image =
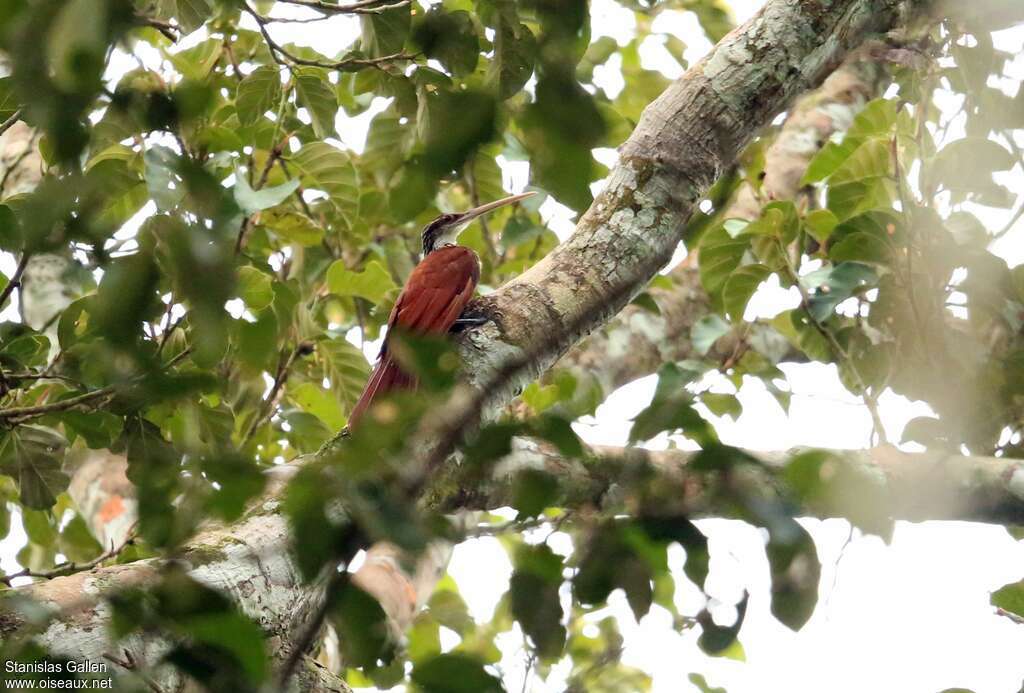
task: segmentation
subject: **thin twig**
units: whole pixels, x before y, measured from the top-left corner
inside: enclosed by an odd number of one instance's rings
[[[241,7],[255,20],[275,62],[285,67],[300,66],[316,67],[334,70],[343,70],[364,67],[374,67],[380,69],[387,63],[411,60],[415,59],[416,54],[401,52],[395,54],[373,58],[351,58],[334,61],[325,61],[302,58],[290,52],[272,38],[267,28],[267,24],[271,23],[271,19],[261,15],[254,9],[246,3]]]
[[[271,171],[275,163],[280,159],[289,140],[294,133],[288,133],[284,138],[279,140],[280,133],[291,88],[289,86],[282,90],[278,105],[275,114],[275,123],[271,141],[276,143],[271,149],[258,179],[251,182],[251,186],[254,191],[262,189],[267,182]],[[239,254],[243,248],[246,236],[255,222],[256,214],[250,214],[242,221],[236,241],[235,254]],[[252,156],[250,156],[250,180],[252,175]]]
[[[84,387],[81,382],[67,376],[43,372],[36,373],[32,372],[23,372],[21,373],[3,373],[3,379],[7,381],[25,381],[48,380],[58,380],[70,383],[78,387]]]
[[[271,416],[282,389],[288,378],[289,372],[296,359],[309,347],[303,343],[299,343],[279,365],[275,375],[275,379],[267,398],[263,401],[263,405],[259,413],[253,420],[242,439],[240,447],[245,447],[260,426],[265,420]]]
[[[1004,617],[1019,625],[1024,625],[1024,617],[1012,612],[1006,610],[1002,608],[997,607],[996,612],[997,615]]]
[[[513,520],[499,524],[481,525],[468,530],[462,535],[466,538],[473,538],[487,536],[495,536],[513,532],[519,533],[526,530],[535,529],[543,526],[554,521],[552,518],[540,517],[535,517],[522,520]]]
[[[849,354],[838,341],[834,334],[816,319],[811,310],[811,298],[803,284],[785,246],[779,241],[781,254],[786,264],[786,268],[801,297],[801,304],[811,324],[820,335],[824,337],[834,351],[848,367],[862,393],[864,402],[872,419],[873,427],[879,444],[887,444],[888,440],[878,409],[876,398],[868,395],[868,388],[858,369]]]
[[[17,122],[20,120],[22,114],[22,110],[18,109],[7,119],[0,124],[0,135],[2,135],[8,130]]]
[[[10,423],[17,423],[27,419],[61,411],[67,411],[91,404],[95,401],[111,396],[117,392],[119,385],[110,385],[103,388],[84,393],[80,395],[66,399],[41,405],[18,407],[0,410],[0,420],[6,421]]]
[[[390,2],[386,0],[362,0],[346,5],[335,5],[319,0],[278,0],[285,4],[291,4],[316,10],[324,14],[376,14],[391,9],[402,7],[410,4],[411,0],[400,0],[396,2]]]
[[[292,645],[289,655],[279,671],[278,686],[279,690],[288,690],[287,684],[305,653],[312,647],[320,632],[332,606],[331,594],[352,577],[347,571],[348,564],[358,551],[369,545],[369,540],[357,527],[353,526],[341,542],[338,562],[324,586],[324,596],[318,608],[309,620],[306,628]]]
[[[42,571],[34,571],[26,568],[15,573],[0,576],[0,581],[10,587],[13,580],[24,577],[44,579],[51,579],[93,569],[106,561],[116,557],[128,547],[133,544],[136,538],[134,525],[130,530],[125,540],[117,547],[113,546],[92,560],[82,563],[67,561],[57,565],[53,569]]]
[[[139,669],[130,651],[126,649],[123,651],[125,658],[122,660],[108,653],[103,653],[103,658],[133,673],[143,680],[149,689],[155,693],[163,693],[159,685]]]
[[[160,33],[172,43],[176,43],[180,37],[180,28],[168,22],[151,17],[137,14],[135,18],[140,26],[149,27],[154,29]]]
[[[20,287],[22,278],[26,269],[28,263],[31,256],[28,252],[23,252],[15,271],[0,294],[0,310],[2,310],[4,305],[16,288]]]
[[[67,411],[81,407],[94,408],[101,405],[96,403],[114,395],[124,388],[130,387],[145,378],[146,374],[135,377],[127,383],[113,384],[69,398],[45,404],[22,407],[16,407],[0,410],[0,420],[12,424],[16,424],[28,419],[56,412]],[[191,348],[186,348],[163,367],[164,370],[171,368],[183,359],[191,352]]]
[[[1013,229],[1023,216],[1024,218],[1024,203],[1022,203],[1006,225],[1000,230],[993,234],[991,240],[994,241],[1000,239]]]

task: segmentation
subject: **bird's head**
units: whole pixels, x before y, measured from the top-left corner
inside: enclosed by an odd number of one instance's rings
[[[446,245],[454,245],[458,236],[472,221],[481,216],[501,207],[519,202],[535,194],[533,191],[511,196],[479,206],[462,213],[446,213],[436,218],[425,227],[422,234],[424,256]]]

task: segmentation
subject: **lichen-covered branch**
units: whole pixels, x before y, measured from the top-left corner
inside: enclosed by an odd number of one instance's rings
[[[1024,460],[988,457],[971,457],[938,452],[904,453],[889,445],[865,450],[829,451],[817,474],[829,491],[796,507],[797,515],[823,518],[845,517],[862,509],[877,510],[898,521],[953,520],[1008,524],[1024,524]],[[514,451],[500,462],[492,479],[454,497],[439,495],[432,500],[440,508],[455,507],[488,510],[511,504],[515,475],[523,469],[540,469],[559,480],[562,495],[558,504],[568,508],[590,507],[637,510],[639,504],[656,501],[656,510],[669,510],[695,516],[729,517],[737,504],[723,501],[710,480],[721,479],[721,471],[693,470],[688,464],[699,452],[679,450],[652,451],[636,448],[597,447],[586,461],[567,459],[546,446],[525,440],[515,440]],[[768,498],[800,499],[799,489],[793,489],[787,469],[801,451],[771,453],[744,452],[759,464],[733,464],[731,474],[743,484],[743,493]],[[441,488],[459,488],[457,469]]]
[[[637,305],[627,306],[601,329],[590,335],[561,359],[555,367],[569,369],[581,380],[594,379],[606,394],[633,380],[655,372],[662,363],[702,357],[694,346],[691,331],[697,322],[712,312],[710,301],[701,284],[694,253],[668,274],[673,283],[671,288],[657,287],[648,290],[660,310],[656,313]],[[845,131],[865,104],[878,95],[882,85],[881,70],[876,60],[859,51],[829,76],[822,86],[804,96],[795,104],[766,155],[763,180],[758,191],[747,183],[742,184],[722,218],[758,219],[762,205],[775,200],[796,200],[800,194],[800,182],[812,158],[835,134]],[[737,327],[718,339],[705,356],[725,365],[743,342],[756,343],[772,352],[770,356],[784,360],[799,360],[800,356],[785,339],[766,326],[754,322],[747,330]]]
[[[544,371],[584,335],[596,329],[627,304],[672,257],[687,218],[712,183],[762,127],[804,90],[816,86],[854,48],[875,32],[888,30],[897,19],[900,0],[771,0],[755,18],[723,40],[709,55],[649,106],[635,132],[622,148],[620,164],[611,173],[608,186],[581,220],[573,236],[534,267],[483,300],[478,308],[495,319],[484,328],[471,331],[462,339],[462,354],[475,383],[489,382],[509,361],[529,355],[522,368],[488,394],[485,415],[497,413],[520,387]],[[288,527],[271,499],[230,528],[203,531],[180,555],[194,577],[228,594],[267,631],[273,649],[287,652],[295,632],[317,608],[323,591],[300,583],[288,552]],[[65,577],[28,588],[26,593],[60,609],[61,616],[42,636],[44,644],[82,659],[99,659],[108,643],[97,635],[110,614],[100,597],[106,590],[127,584],[143,584],[155,579],[161,561],[151,560]],[[134,636],[121,645],[131,648],[135,660],[149,664],[158,660],[163,646],[159,639]],[[10,634],[18,620],[0,615],[0,633]]]

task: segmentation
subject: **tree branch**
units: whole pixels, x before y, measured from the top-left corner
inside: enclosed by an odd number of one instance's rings
[[[23,252],[15,271],[8,281],[7,285],[3,289],[0,293],[0,310],[2,310],[7,301],[15,289],[21,285],[21,281],[31,256],[28,252]]]
[[[897,19],[898,0],[834,0],[827,11],[811,0],[773,0],[743,28],[731,34],[705,59],[674,84],[646,110],[606,188],[582,219],[572,237],[526,273],[478,303],[494,322],[462,336],[461,352],[473,385],[498,384],[473,398],[470,417],[494,417],[518,389],[549,367],[580,337],[598,327],[640,291],[673,254],[686,219],[719,173],[727,168],[746,144],[797,94],[818,83],[852,48],[873,32],[887,30]],[[230,527],[206,530],[183,548],[180,557],[195,578],[226,593],[267,630],[271,649],[280,660],[323,598],[322,585],[302,585],[290,556],[288,522],[279,514],[278,488],[240,522]],[[108,647],[102,626],[110,616],[101,601],[106,591],[156,580],[163,561],[154,559],[60,578],[24,589],[24,594],[52,604],[62,616],[38,637],[41,645],[81,659],[99,660]],[[158,639],[139,638],[130,643],[137,661],[156,663],[162,653]],[[19,626],[17,617],[0,617],[0,633],[9,634]],[[177,675],[160,669],[166,681]],[[463,496],[473,498],[474,489],[464,489]],[[445,474],[449,465],[436,465]]]
[[[9,424],[14,424],[56,412],[84,408],[94,409],[102,405],[105,400],[113,396],[123,389],[138,384],[147,376],[141,375],[135,377],[129,382],[110,385],[65,399],[38,405],[0,409],[0,420]],[[165,370],[173,367],[190,354],[192,348],[186,348],[163,366]]]
[[[326,61],[303,58],[295,55],[276,42],[270,35],[267,25],[275,20],[261,15],[254,9],[246,3],[242,7],[256,22],[262,35],[276,62],[283,65],[317,67],[334,70],[349,70],[354,68],[371,67],[380,67],[385,64],[398,61],[413,60],[416,55],[401,52],[390,55],[373,58],[351,58],[334,61]],[[329,5],[327,7],[338,7]]]
[[[2,135],[8,131],[12,126],[20,120],[22,113],[20,109],[16,111],[8,118],[0,124],[0,135]]]
[[[619,164],[611,171],[606,188],[580,220],[573,235],[535,266],[494,293],[476,301],[472,309],[493,319],[492,323],[466,333],[461,340],[463,361],[474,385],[486,384],[505,361],[530,350],[532,345],[549,341],[551,345],[499,391],[489,393],[489,404],[503,403],[562,356],[580,337],[593,331],[628,303],[671,258],[681,238],[681,229],[712,183],[763,126],[801,92],[816,85],[845,58],[846,51],[875,32],[888,30],[896,19],[901,3],[894,0],[853,0],[832,5],[827,13],[811,2],[769,2],[759,14],[729,36],[647,108],[634,133],[621,148]],[[763,42],[774,47],[767,51],[757,47]]]
[[[672,287],[647,289],[660,310],[657,314],[637,305],[628,306],[602,328],[586,338],[556,364],[556,368],[570,369],[581,382],[596,381],[607,394],[631,381],[655,372],[662,363],[704,357],[727,366],[732,356],[749,344],[756,344],[761,352],[774,361],[800,361],[806,358],[769,326],[759,323],[734,327],[714,343],[706,354],[699,353],[692,340],[692,329],[700,320],[713,312],[710,301],[702,286],[694,252],[667,275],[674,282]],[[846,130],[866,103],[880,94],[884,84],[875,54],[865,48],[849,58],[817,89],[802,97],[794,106],[767,153],[760,190],[756,192],[747,182],[742,185],[720,218],[758,219],[764,202],[778,200],[796,200],[801,194],[800,182],[811,160],[835,134]]]
[[[128,537],[118,546],[113,546],[92,560],[82,563],[77,563],[70,561],[59,564],[52,569],[44,571],[35,571],[26,569],[13,573],[0,576],[0,581],[10,587],[13,580],[25,577],[50,580],[54,578],[92,569],[107,561],[116,557],[128,547],[134,543],[134,532],[130,532]]]
[[[337,5],[319,0],[277,0],[283,3],[309,8],[328,15],[341,14],[376,14],[391,9],[402,7],[410,4],[410,0],[363,0],[345,5]]]
[[[969,457],[939,452],[905,453],[885,444],[868,450],[820,451],[829,457],[821,469],[822,479],[843,478],[843,470],[873,482],[835,490],[855,497],[822,496],[808,501],[796,508],[797,515],[825,518],[849,516],[851,506],[886,510],[893,519],[914,521],[947,520],[1010,524],[1024,524],[1024,460],[988,457]],[[691,469],[688,464],[700,451],[669,450],[653,451],[637,448],[596,447],[587,461],[566,459],[548,447],[525,439],[516,439],[512,453],[498,463],[500,473],[467,493],[460,477],[468,471],[454,468],[449,478],[437,484],[427,502],[442,512],[459,509],[490,510],[512,503],[516,473],[526,469],[544,469],[560,482],[562,496],[556,504],[571,509],[611,505],[613,509],[631,508],[650,491],[677,511],[696,516],[730,517],[734,506],[713,493],[708,471]],[[744,451],[761,464],[743,467],[744,489],[766,497],[800,498],[787,476],[789,465],[800,450],[785,453]]]

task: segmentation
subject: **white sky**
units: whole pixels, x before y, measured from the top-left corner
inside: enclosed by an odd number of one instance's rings
[[[849,524],[839,520],[803,522],[814,536],[823,566],[818,610],[803,630],[794,634],[771,618],[768,606],[768,570],[760,530],[734,521],[710,520],[699,523],[710,539],[713,559],[709,591],[725,605],[736,601],[745,587],[752,593],[740,639],[746,652],[746,663],[708,657],[696,646],[697,632],[674,633],[667,612],[657,607],[637,625],[621,593],[614,593],[609,608],[593,616],[595,622],[610,612],[618,616],[626,644],[624,660],[653,674],[655,692],[696,691],[685,677],[692,672],[703,673],[712,686],[725,686],[730,693],[862,693],[934,693],[957,685],[982,693],[1016,693],[1024,679],[1024,628],[995,615],[988,603],[990,591],[1024,576],[1024,542],[1014,542],[1003,528],[965,523],[898,523],[892,543],[857,535],[849,542]],[[715,420],[723,441],[752,449],[781,450],[800,445],[856,449],[870,445],[871,421],[862,404],[842,388],[833,367],[813,364],[784,366],[794,397],[788,418],[758,382],[748,382],[737,392],[745,411],[738,421]],[[486,620],[507,588],[512,566],[497,540],[483,537],[460,545],[449,568],[477,620]],[[596,413],[575,427],[589,443],[625,444],[631,418],[649,402],[655,383],[650,376],[614,392]],[[338,17],[322,24],[278,25],[272,29],[279,42],[295,41],[332,53],[359,34],[349,18]],[[509,691],[563,691],[567,670],[557,671],[546,681],[533,680],[523,689],[525,662],[521,636],[517,634],[502,639],[504,683]],[[634,16],[611,0],[591,0],[594,37],[608,35],[623,43],[632,38]],[[690,14],[665,11],[654,29],[679,36],[687,45],[686,58],[693,62],[711,47]],[[888,392],[879,403],[889,438],[897,441],[906,422],[929,409]],[[370,118],[387,103],[380,99],[370,111],[354,119],[338,114],[339,145],[361,150]],[[795,304],[793,296],[768,284],[756,295],[748,316],[775,314]],[[671,553],[679,583],[678,608],[693,616],[703,607],[699,591],[682,577],[682,550]],[[641,52],[646,66],[676,77],[679,70],[656,39],[648,39]],[[998,34],[997,46],[1015,53],[1014,77],[1024,77],[1024,28]],[[1024,262],[1024,222],[994,247],[1012,266]],[[572,230],[571,212],[550,200],[542,210],[551,228],[563,237]],[[18,522],[0,546],[0,563],[5,570],[16,570],[13,554],[25,539]],[[623,88],[617,57],[596,74],[609,91]],[[506,186],[514,191],[526,185],[527,168],[518,165],[505,167]],[[759,0],[732,0],[737,19],[744,20],[763,3]],[[1000,228],[1009,216],[1004,212],[978,210],[990,228]],[[135,66],[125,58],[111,66],[111,76]],[[733,391],[722,377],[705,381],[719,391]],[[0,253],[0,270],[11,275],[13,258]],[[556,536],[550,542],[557,551],[567,551],[568,537]],[[1011,188],[1021,190],[1021,170],[1010,175]],[[602,163],[614,163],[614,151],[601,151]],[[160,59],[153,51],[140,55],[150,65]],[[448,649],[458,642],[453,633],[441,639]],[[663,448],[669,441],[664,435],[650,445]],[[196,34],[183,44],[189,46],[201,38]],[[11,319],[15,314],[11,307],[1,317]],[[1005,84],[1012,95],[1017,85]]]

